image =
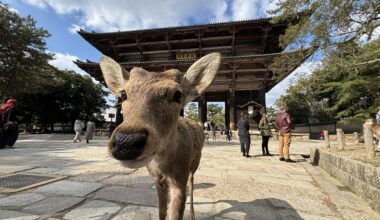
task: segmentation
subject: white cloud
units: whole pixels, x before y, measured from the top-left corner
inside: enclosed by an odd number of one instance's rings
[[[84,26],[80,26],[75,24],[71,24],[73,25],[69,28],[69,32],[73,34],[77,34],[77,31],[81,30],[79,29],[84,29],[85,27]]]
[[[236,20],[243,20],[255,18],[270,17],[271,15],[267,11],[275,9],[277,0],[272,2],[268,0],[236,0],[232,2],[232,9],[233,19]]]
[[[268,1],[252,0],[241,0],[231,1],[229,5],[227,0],[210,0],[206,1],[200,0],[185,1],[171,0],[160,1],[154,0],[135,1],[131,0],[115,0],[111,1],[97,0],[22,0],[31,5],[41,8],[51,7],[57,14],[66,15],[75,14],[75,17],[79,18],[78,23],[72,25],[72,27],[68,30],[72,31],[79,27],[100,32],[118,31],[172,26],[185,25],[191,23],[196,23],[217,22],[231,20],[251,19],[268,16],[266,11],[273,8],[273,4]],[[230,5],[231,9],[229,14],[228,6]]]
[[[40,8],[44,9],[48,6],[46,5],[44,0],[23,0],[24,2],[29,4],[32,5],[33,5],[39,8]]]
[[[286,93],[286,89],[291,85],[295,83],[300,76],[305,75],[311,74],[315,68],[316,68],[322,63],[319,61],[314,61],[310,62],[305,62],[274,87],[267,93],[266,94],[266,104],[269,108],[269,106],[273,106],[276,100],[280,98],[281,95],[285,95]]]
[[[17,14],[19,14],[19,11],[17,9],[13,8],[11,8],[10,6],[9,11],[13,12]]]
[[[53,60],[49,61],[49,65],[50,64],[60,70],[71,70],[82,75],[86,75],[88,74],[81,69],[75,64],[72,62],[80,58],[73,55],[71,55],[67,53],[65,54],[57,52],[56,53],[52,52],[54,55]]]

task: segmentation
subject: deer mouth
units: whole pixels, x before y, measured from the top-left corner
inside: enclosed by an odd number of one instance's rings
[[[120,160],[120,163],[124,166],[128,168],[140,168],[145,166],[151,162],[154,157],[155,154],[152,154],[145,157],[133,160]]]

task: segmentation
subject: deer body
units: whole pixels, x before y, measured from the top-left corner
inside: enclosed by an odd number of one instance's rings
[[[108,145],[111,155],[120,161],[122,165],[131,168],[137,168],[146,166],[156,185],[159,202],[159,215],[161,220],[165,219],[168,211],[169,220],[178,220],[183,218],[186,199],[186,186],[189,185],[190,197],[190,217],[194,220],[193,199],[193,176],[199,165],[204,139],[204,135],[202,127],[180,117],[179,112],[185,105],[203,92],[210,85],[218,70],[221,58],[217,52],[206,56],[194,63],[183,76],[178,70],[169,70],[159,73],[149,72],[140,68],[133,68],[130,73],[125,70],[109,57],[103,57],[100,64],[106,82],[113,94],[126,96],[122,106],[124,120],[114,131]],[[171,199],[168,207],[168,198]]]

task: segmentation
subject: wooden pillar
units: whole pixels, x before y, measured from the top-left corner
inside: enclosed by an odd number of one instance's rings
[[[225,124],[226,128],[229,128],[230,122],[230,105],[228,100],[226,101],[225,102]]]
[[[374,120],[372,119],[367,119],[363,125],[364,140],[366,151],[367,149],[367,155],[368,157],[373,158],[376,156],[376,150],[375,146],[373,142],[373,133],[371,129],[373,124],[374,124]]]
[[[122,112],[121,104],[122,102],[120,98],[117,98],[116,111],[115,127],[116,127],[122,123],[123,121],[123,116],[121,110]]]
[[[184,117],[184,110],[183,108],[180,112],[180,116],[183,117]]]
[[[325,147],[330,148],[329,134],[327,130],[322,131],[324,132],[324,137]]]
[[[342,129],[338,128],[336,129],[337,137],[337,141],[338,149],[339,149],[343,150],[345,146],[344,134]]]
[[[202,127],[204,124],[207,120],[207,107],[205,95],[203,93],[198,99],[198,122]]]
[[[258,99],[259,103],[265,107],[266,107],[266,100],[265,96],[266,92],[265,94],[265,89],[261,89],[259,90],[258,91]]]
[[[236,130],[236,116],[235,99],[235,92],[233,88],[230,88],[229,95],[230,111],[229,109],[230,118],[230,122],[229,126],[231,130]]]
[[[354,132],[353,135],[354,144],[359,144],[359,137],[358,132]]]

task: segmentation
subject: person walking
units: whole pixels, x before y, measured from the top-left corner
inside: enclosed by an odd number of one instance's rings
[[[263,156],[273,156],[269,153],[268,144],[269,140],[272,135],[268,120],[267,115],[268,114],[263,114],[261,119],[259,123],[259,127],[262,137],[262,148]]]
[[[92,118],[91,117],[87,123],[86,128],[86,143],[89,143],[89,140],[92,140],[93,138],[94,133],[95,129],[95,123],[94,123]]]
[[[111,122],[109,126],[109,138],[111,138],[112,134],[116,127],[114,122]]]
[[[76,134],[73,141],[75,144],[77,141],[77,140],[81,141],[81,140],[80,136],[82,131],[84,127],[84,123],[79,119],[77,119],[74,124],[74,130]]]
[[[0,111],[0,148],[3,148],[7,146],[10,148],[14,148],[13,146],[15,143],[18,137],[18,127],[16,115],[16,100],[14,99],[9,99],[1,106]]]
[[[216,126],[214,122],[212,120],[210,125],[211,129],[213,138],[213,141],[216,141]]]
[[[278,130],[278,143],[279,159],[280,161],[284,161],[292,163],[296,162],[292,160],[291,160],[289,156],[289,149],[291,141],[291,122],[290,115],[286,106],[281,104],[280,108],[280,112],[276,115],[276,118],[275,123]]]
[[[241,151],[245,157],[251,157],[249,154],[250,147],[251,141],[249,131],[250,127],[248,119],[248,114],[246,113],[241,113],[241,117],[238,122],[238,134],[241,145]]]

